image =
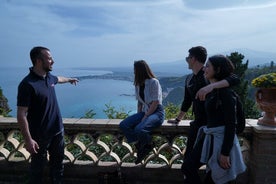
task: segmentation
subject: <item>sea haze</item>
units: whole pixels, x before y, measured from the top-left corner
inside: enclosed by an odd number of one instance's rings
[[[114,107],[118,110],[123,110],[131,113],[136,111],[136,105],[137,103],[134,96],[134,88],[133,83],[129,81],[108,79],[91,79],[87,78],[82,80],[75,86],[68,83],[56,85],[56,92],[62,116],[65,118],[82,118],[90,109],[97,114],[93,117],[101,119],[108,118],[103,111],[106,107],[106,105],[110,105]],[[7,97],[9,106],[12,110],[10,113],[11,116],[16,117],[16,104],[17,88],[19,83],[28,72],[28,68],[1,67],[0,80],[0,86],[3,90],[3,94]],[[52,74],[57,75],[77,77],[82,76],[97,76],[113,72],[105,70],[85,69],[63,68],[61,69],[54,69]]]

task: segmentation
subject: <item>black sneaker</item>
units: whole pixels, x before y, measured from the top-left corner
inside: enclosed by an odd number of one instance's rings
[[[148,144],[146,145],[142,148],[138,150],[137,157],[136,162],[135,160],[135,164],[139,164],[150,152],[154,147],[154,144]]]

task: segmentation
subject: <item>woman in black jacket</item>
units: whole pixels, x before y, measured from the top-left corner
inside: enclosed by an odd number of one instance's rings
[[[206,96],[205,107],[207,118],[207,125],[200,128],[196,143],[189,157],[184,161],[183,171],[186,178],[185,183],[196,183],[200,184],[201,182],[197,174],[198,169],[201,165],[206,164],[208,173],[204,183],[210,183],[223,184],[235,179],[237,175],[245,171],[246,168],[242,156],[238,139],[236,133],[236,98],[231,88],[227,87],[226,88],[216,89],[214,90]],[[222,55],[216,55],[209,58],[204,69],[204,77],[211,83],[217,82],[231,75],[234,69],[232,62],[226,57]]]

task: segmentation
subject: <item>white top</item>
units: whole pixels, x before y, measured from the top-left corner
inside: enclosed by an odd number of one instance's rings
[[[161,86],[159,82],[156,78],[152,78],[150,79],[146,79],[145,81],[144,98],[144,102],[142,99],[139,95],[139,86],[135,86],[135,89],[136,99],[143,104],[142,112],[147,112],[148,109],[151,102],[154,101],[158,100],[160,105],[161,103],[162,105],[162,90]]]

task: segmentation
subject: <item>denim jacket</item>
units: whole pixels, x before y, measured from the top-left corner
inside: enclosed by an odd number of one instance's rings
[[[224,169],[220,167],[219,162],[219,157],[221,153],[221,147],[223,140],[225,126],[221,126],[212,128],[208,128],[204,126],[200,128],[199,133],[200,131],[204,131],[205,135],[204,143],[203,145],[201,157],[201,162],[207,164],[207,173],[210,169],[212,172],[212,178],[216,184],[221,184],[233,180],[237,177],[237,175],[245,171],[246,169],[241,152],[240,145],[237,137],[235,134],[233,146],[230,152],[231,167],[228,169]],[[212,155],[209,155],[210,151],[211,140],[211,136],[213,136],[213,151]]]

